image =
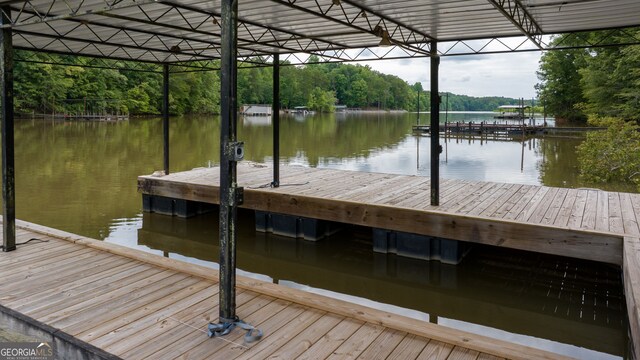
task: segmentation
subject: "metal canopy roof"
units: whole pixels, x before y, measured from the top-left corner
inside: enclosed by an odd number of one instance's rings
[[[442,56],[474,53],[541,50],[551,48],[545,35],[561,33],[607,29],[622,29],[640,25],[640,0],[239,0],[238,58],[252,62],[267,61],[273,53],[289,54],[293,62],[305,62],[297,53],[317,54],[325,61],[349,61],[366,59],[428,56],[430,41],[440,41],[439,52]],[[34,0],[29,1],[0,1],[3,10],[10,9],[9,23],[3,26],[12,28],[15,48],[50,52],[159,63],[180,63],[220,59],[220,0],[155,1],[149,0]],[[392,42],[392,47],[378,48],[382,38]],[[631,43],[640,43],[637,38]]]

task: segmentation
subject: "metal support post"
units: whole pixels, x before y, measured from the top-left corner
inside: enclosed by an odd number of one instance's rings
[[[169,168],[169,159],[170,155],[169,144],[169,73],[169,64],[165,63],[163,65],[163,155],[163,159],[164,169],[165,175],[168,175],[170,171]]]
[[[1,121],[2,165],[2,177],[3,243],[3,252],[15,250],[16,246],[15,241],[15,171],[14,148],[14,121],[13,86],[13,61],[12,28],[2,28],[0,31],[0,70],[1,84],[2,88],[1,93],[2,98],[1,103],[2,110]],[[11,11],[8,6],[0,7],[0,25],[6,25],[11,23]]]
[[[431,82],[430,107],[430,141],[431,163],[431,205],[435,206],[439,206],[439,156],[442,151],[442,147],[439,143],[439,117],[440,105],[439,86],[438,82],[439,78],[439,68],[440,58],[437,52],[437,42],[433,40],[430,44],[430,78]]]
[[[280,119],[279,115],[280,95],[280,73],[279,54],[273,54],[273,94],[272,105],[273,139],[273,181],[271,184],[272,187],[279,187],[280,153]]]
[[[236,253],[236,202],[237,176],[236,161],[229,156],[231,145],[236,143],[236,137],[237,113],[236,109],[237,71],[236,57],[237,37],[237,22],[238,8],[237,1],[231,0],[223,0],[221,9],[222,31],[221,86],[221,115],[220,138],[220,246],[219,319],[220,323],[227,323],[235,321],[236,317],[235,289]]]
[[[421,90],[418,90],[417,93],[417,125],[420,125],[420,94]]]
[[[254,327],[240,320],[236,315],[236,265],[237,207],[243,203],[243,188],[237,186],[237,162],[244,158],[244,148],[243,143],[237,141],[237,64],[236,60],[237,46],[238,0],[223,0],[221,7],[221,42],[222,46],[221,69],[221,115],[220,138],[220,228],[219,232],[220,246],[219,274],[219,323],[210,323],[208,327],[210,337],[228,335],[236,326],[247,331],[244,337],[244,342],[252,342],[261,339],[263,333]]]

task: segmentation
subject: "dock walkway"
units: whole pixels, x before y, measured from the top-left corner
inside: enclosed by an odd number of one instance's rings
[[[444,238],[560,255],[621,265],[623,237],[640,235],[640,194],[609,192],[592,189],[573,189],[528,185],[448,179],[440,180],[440,206],[430,206],[430,181],[428,177],[311,168],[299,166],[282,166],[279,188],[263,187],[271,182],[272,168],[263,164],[241,163],[238,167],[238,184],[245,187],[243,208],[293,215]],[[162,176],[141,176],[138,180],[139,189],[145,194],[218,204],[219,168],[204,168]]]
[[[238,277],[237,312],[240,317],[262,329],[265,335],[260,342],[245,345],[239,330],[224,338],[207,338],[206,325],[218,318],[218,271],[29,223],[18,222],[17,239],[18,243],[34,238],[48,242],[34,241],[18,247],[16,251],[0,254],[0,315],[24,318],[93,355],[93,358],[158,359],[256,359],[260,358],[307,359],[472,359],[494,360],[503,358],[522,359],[559,359],[564,357],[543,351],[452,329],[253,279]]]

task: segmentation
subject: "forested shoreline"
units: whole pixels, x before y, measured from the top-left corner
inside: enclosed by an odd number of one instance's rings
[[[594,32],[586,35],[590,43],[598,44],[600,38],[609,36],[608,41],[618,43],[622,46],[583,48],[547,52],[541,58],[538,76],[541,81],[537,86],[539,97],[545,101],[547,110],[555,115],[557,124],[574,123],[608,127],[607,131],[593,132],[589,133],[585,141],[577,148],[581,177],[585,180],[596,184],[604,182],[618,182],[636,184],[640,190],[640,45],[624,45],[632,42],[640,36],[640,30],[636,30],[635,34],[629,33],[612,38],[608,32]],[[552,42],[566,46],[579,46],[582,41],[578,38],[568,35],[554,38]]]
[[[41,60],[65,62],[81,65],[85,59],[58,55],[43,55],[35,53],[29,57],[35,61],[15,63],[15,104],[17,113],[26,114],[74,113],[107,111],[140,115],[161,114],[162,78],[161,74],[150,72],[135,72],[117,68],[109,69],[43,64],[36,61]],[[396,76],[383,74],[367,66],[347,64],[317,64],[302,66],[281,66],[280,86],[281,108],[285,109],[303,105],[320,112],[332,112],[335,105],[343,105],[350,108],[417,111],[419,93],[421,111],[427,111],[430,106],[430,92],[423,89],[420,83],[411,85]],[[215,71],[176,72],[170,76],[170,113],[174,115],[193,114],[215,114],[219,112],[220,98],[220,82],[219,73]],[[256,68],[240,68],[238,72],[238,104],[272,104],[272,69],[268,67]],[[499,105],[518,104],[518,99],[500,97],[474,97],[449,93],[442,98],[441,110],[460,111],[494,111]]]

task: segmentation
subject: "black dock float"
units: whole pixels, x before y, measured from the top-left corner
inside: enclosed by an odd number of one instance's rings
[[[372,230],[373,248],[375,252],[382,253],[390,253],[406,257],[424,260],[437,260],[446,264],[459,264],[470,249],[470,245],[466,242],[440,238],[404,232],[373,228]]]
[[[187,218],[215,211],[218,207],[217,205],[208,203],[193,201],[182,199],[178,199],[161,196],[143,194],[143,211],[178,217]]]
[[[288,215],[261,211],[255,211],[255,225],[256,231],[263,232],[270,232],[276,235],[294,238],[302,238],[306,240],[315,241],[319,240],[334,234],[339,231],[342,227],[339,223],[328,221],[292,215]]]

